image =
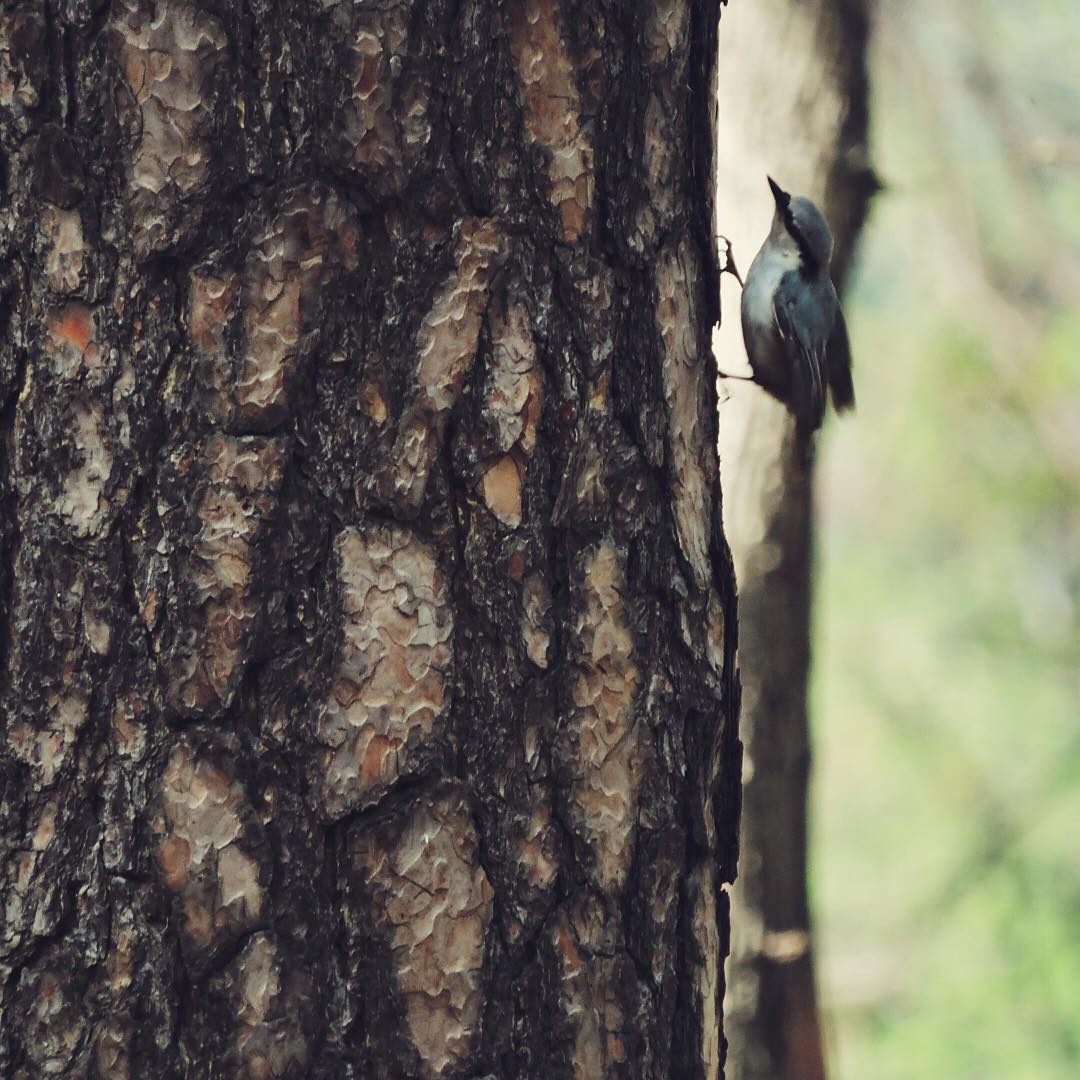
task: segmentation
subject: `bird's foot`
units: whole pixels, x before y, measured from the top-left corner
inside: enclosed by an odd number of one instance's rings
[[[733,275],[739,283],[741,287],[745,288],[745,283],[737,268],[734,260],[731,241],[726,236],[718,235],[717,239],[724,241],[725,247],[725,264],[721,269],[720,274],[729,273]]]

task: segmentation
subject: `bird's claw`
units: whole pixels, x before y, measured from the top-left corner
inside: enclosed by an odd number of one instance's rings
[[[724,241],[725,247],[725,263],[720,272],[721,274],[728,273],[732,274],[739,283],[741,287],[745,287],[745,283],[737,268],[734,260],[731,241],[725,236],[718,234],[717,239]]]

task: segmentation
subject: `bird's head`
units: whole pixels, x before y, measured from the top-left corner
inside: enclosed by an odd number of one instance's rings
[[[781,188],[772,178],[767,177],[776,206],[770,237],[775,243],[787,246],[792,244],[799,254],[801,267],[808,273],[815,274],[820,269],[827,269],[831,258],[833,243],[831,232],[823,214],[811,200],[803,196],[792,196]]]

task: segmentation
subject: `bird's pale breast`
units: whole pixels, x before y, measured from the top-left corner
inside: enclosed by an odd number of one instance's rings
[[[769,252],[763,249],[754,260],[748,273],[741,301],[741,315],[745,345],[749,361],[759,383],[768,391],[781,394],[789,382],[788,360],[777,332],[773,302],[776,291],[784,274],[798,267],[797,256],[791,258],[784,252]]]

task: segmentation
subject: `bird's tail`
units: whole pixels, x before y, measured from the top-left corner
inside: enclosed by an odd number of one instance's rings
[[[835,322],[828,345],[827,358],[828,380],[833,404],[836,411],[840,413],[855,407],[855,397],[852,376],[852,366],[849,340],[845,321],[842,310],[837,309]]]
[[[855,407],[855,397],[851,370],[849,366],[840,364],[830,367],[830,388],[832,401],[836,411],[840,413]]]

